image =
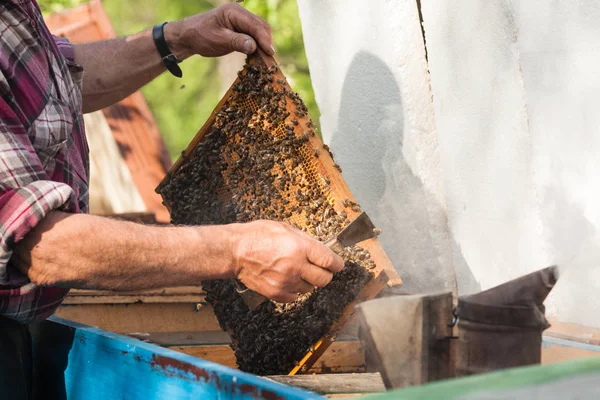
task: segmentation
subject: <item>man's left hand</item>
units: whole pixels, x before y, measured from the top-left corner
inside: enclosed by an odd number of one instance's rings
[[[165,35],[171,49],[178,58],[182,60],[194,54],[198,54],[207,57],[219,57],[235,51],[247,54],[253,53],[259,47],[268,54],[273,55],[274,51],[270,25],[267,22],[235,3],[228,3],[203,14],[199,14],[165,25]]]

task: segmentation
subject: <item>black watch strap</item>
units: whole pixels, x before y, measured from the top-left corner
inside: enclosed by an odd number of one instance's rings
[[[164,26],[169,22],[165,22],[165,23],[154,26],[152,33],[155,45],[162,59],[162,62],[169,72],[175,76],[181,78],[182,76],[182,70],[178,65],[179,61],[175,55],[171,51],[165,39],[164,32]]]

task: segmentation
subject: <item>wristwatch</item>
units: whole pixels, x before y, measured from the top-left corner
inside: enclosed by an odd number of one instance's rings
[[[182,71],[178,64],[180,62],[177,58],[171,51],[165,39],[164,32],[164,26],[169,22],[164,22],[164,23],[154,26],[152,33],[155,45],[162,59],[162,63],[167,69],[170,73],[179,78],[183,77],[182,76]]]

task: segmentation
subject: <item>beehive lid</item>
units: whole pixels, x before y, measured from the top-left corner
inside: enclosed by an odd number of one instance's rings
[[[362,211],[343,180],[340,167],[335,164],[332,155],[316,133],[305,106],[297,94],[293,93],[274,59],[259,51],[248,58],[246,65],[206,122],[157,188],[170,212],[174,223],[210,224],[219,223],[244,222],[256,219],[274,219],[286,221],[322,240],[334,235]],[[336,315],[337,322],[330,323],[320,339],[315,338],[286,372],[291,375],[308,370],[336,337],[338,331],[351,320],[356,302],[374,298],[386,285],[397,286],[402,282],[376,238],[359,244],[367,253],[357,250],[352,253],[352,259],[368,267],[372,277],[365,285],[363,281],[351,298]],[[224,299],[214,298],[215,311],[225,329],[229,330],[239,361],[245,357],[241,348],[244,340],[231,322],[224,321],[219,315]],[[240,312],[240,299],[231,299],[226,306],[230,312]],[[324,288],[321,297],[332,298],[331,288]],[[254,370],[251,365],[244,368],[250,372],[261,373],[263,369]],[[249,321],[263,318],[265,315],[251,315]],[[190,210],[194,210],[200,214],[190,220]],[[345,292],[337,281],[338,291]],[[212,292],[208,284],[208,299]]]

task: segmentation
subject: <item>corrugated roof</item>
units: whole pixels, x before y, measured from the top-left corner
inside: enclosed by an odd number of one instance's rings
[[[152,114],[142,94],[138,91],[120,102],[103,110],[121,154],[131,173],[134,182],[148,210],[155,213],[158,221],[169,222],[169,215],[167,210],[162,204],[162,200],[155,190],[171,165],[171,161]],[[114,38],[115,32],[100,0],[92,0],[90,3],[67,11],[50,15],[46,19],[47,24],[53,34],[67,37],[73,43],[81,43]]]

